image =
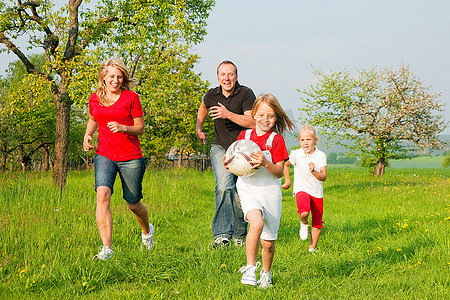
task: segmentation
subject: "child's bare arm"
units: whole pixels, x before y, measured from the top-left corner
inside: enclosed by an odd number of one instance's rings
[[[279,162],[275,163],[277,164],[270,163],[272,162],[267,161],[268,164],[265,167],[272,175],[278,178],[281,178],[283,175],[285,161],[283,160]]]
[[[274,164],[266,159],[263,153],[259,151],[260,152],[252,153],[251,156],[252,157],[254,164],[254,168],[262,166],[266,168],[269,173],[278,178],[281,178],[283,175],[284,164],[285,162],[284,160],[276,163],[277,164]]]
[[[319,171],[315,171],[314,169],[311,170],[311,174],[317,178],[317,179],[321,181],[325,181],[327,176],[327,168],[326,166],[322,166]]]
[[[284,173],[285,182],[282,186],[283,189],[289,189],[290,185],[291,187],[290,170],[290,163],[288,159],[285,163],[284,168],[283,175]]]

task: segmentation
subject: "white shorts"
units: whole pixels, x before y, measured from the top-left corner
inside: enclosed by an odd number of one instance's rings
[[[266,181],[262,185],[261,179],[253,178],[256,174],[250,177],[239,177],[236,186],[241,202],[241,204],[245,219],[248,223],[247,214],[250,210],[259,209],[262,213],[264,222],[264,226],[260,238],[266,240],[276,240],[280,223],[282,207],[281,201],[282,199],[281,188],[280,184],[281,180],[272,176],[270,182]],[[258,181],[257,187],[251,183],[256,180]]]

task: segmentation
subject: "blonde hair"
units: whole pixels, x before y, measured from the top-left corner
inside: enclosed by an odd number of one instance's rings
[[[256,99],[253,105],[251,114],[254,118],[259,107],[262,103],[266,103],[270,107],[273,109],[276,115],[276,120],[272,130],[277,133],[283,134],[288,128],[291,132],[294,127],[293,123],[282,108],[276,97],[271,94],[267,93],[265,94],[260,94]]]
[[[96,89],[96,93],[99,99],[100,104],[104,106],[108,105],[108,101],[106,93],[106,84],[104,79],[110,67],[113,67],[118,69],[122,72],[123,76],[123,81],[121,87],[122,88],[127,90],[131,90],[131,86],[134,82],[134,79],[130,78],[130,73],[128,69],[124,63],[120,60],[115,58],[110,58],[103,62],[99,69],[98,76],[98,84]]]
[[[319,138],[316,133],[314,126],[310,125],[304,125],[300,128],[299,132],[298,137],[299,142],[301,137],[301,132],[304,131],[309,131],[312,135],[314,138],[314,144],[316,145],[319,139]]]

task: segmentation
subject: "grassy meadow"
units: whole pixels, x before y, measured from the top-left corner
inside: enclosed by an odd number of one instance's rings
[[[391,168],[432,168],[436,169],[443,168],[442,164],[444,160],[444,156],[420,156],[422,157],[417,157],[410,159],[406,159],[390,160],[389,163]]]
[[[107,262],[91,260],[101,244],[95,221],[95,198],[93,171],[70,171],[66,188],[61,194],[53,189],[51,173],[0,173],[0,299],[97,299],[101,298],[124,299],[376,299],[450,299],[450,275],[450,169],[387,169],[384,178],[374,178],[366,169],[337,167],[330,165],[324,191],[324,226],[317,253],[311,255],[307,250],[309,241],[301,241],[298,235],[299,225],[292,190],[283,191],[283,212],[272,273],[275,287],[264,290],[240,284],[241,275],[237,270],[246,263],[244,248],[210,249],[211,238],[211,222],[214,211],[214,178],[211,170],[202,173],[192,169],[174,169],[163,171],[147,171],[144,180],[144,203],[148,209],[151,221],[155,226],[155,248],[153,252],[140,251],[140,228],[121,196],[120,179],[117,179],[111,206],[113,214],[113,259]]]

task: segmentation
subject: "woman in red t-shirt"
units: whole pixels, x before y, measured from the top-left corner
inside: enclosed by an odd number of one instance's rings
[[[154,227],[149,223],[147,210],[140,200],[142,199],[142,181],[145,170],[145,164],[141,150],[138,136],[144,132],[144,123],[143,112],[139,97],[136,93],[130,90],[130,85],[133,81],[129,76],[129,71],[121,60],[113,59],[108,59],[101,65],[98,75],[99,80],[96,92],[91,95],[89,101],[89,118],[83,144],[85,152],[96,147],[89,145],[93,134],[98,128],[98,144],[94,160],[95,172],[95,187],[97,194],[96,221],[103,244],[94,259],[107,260],[111,258],[113,254],[111,247],[112,233],[112,215],[110,207],[110,202],[116,176],[119,172],[123,189],[123,197],[127,202],[130,209],[135,215],[142,229],[142,243],[149,250],[153,249],[153,241]]]

